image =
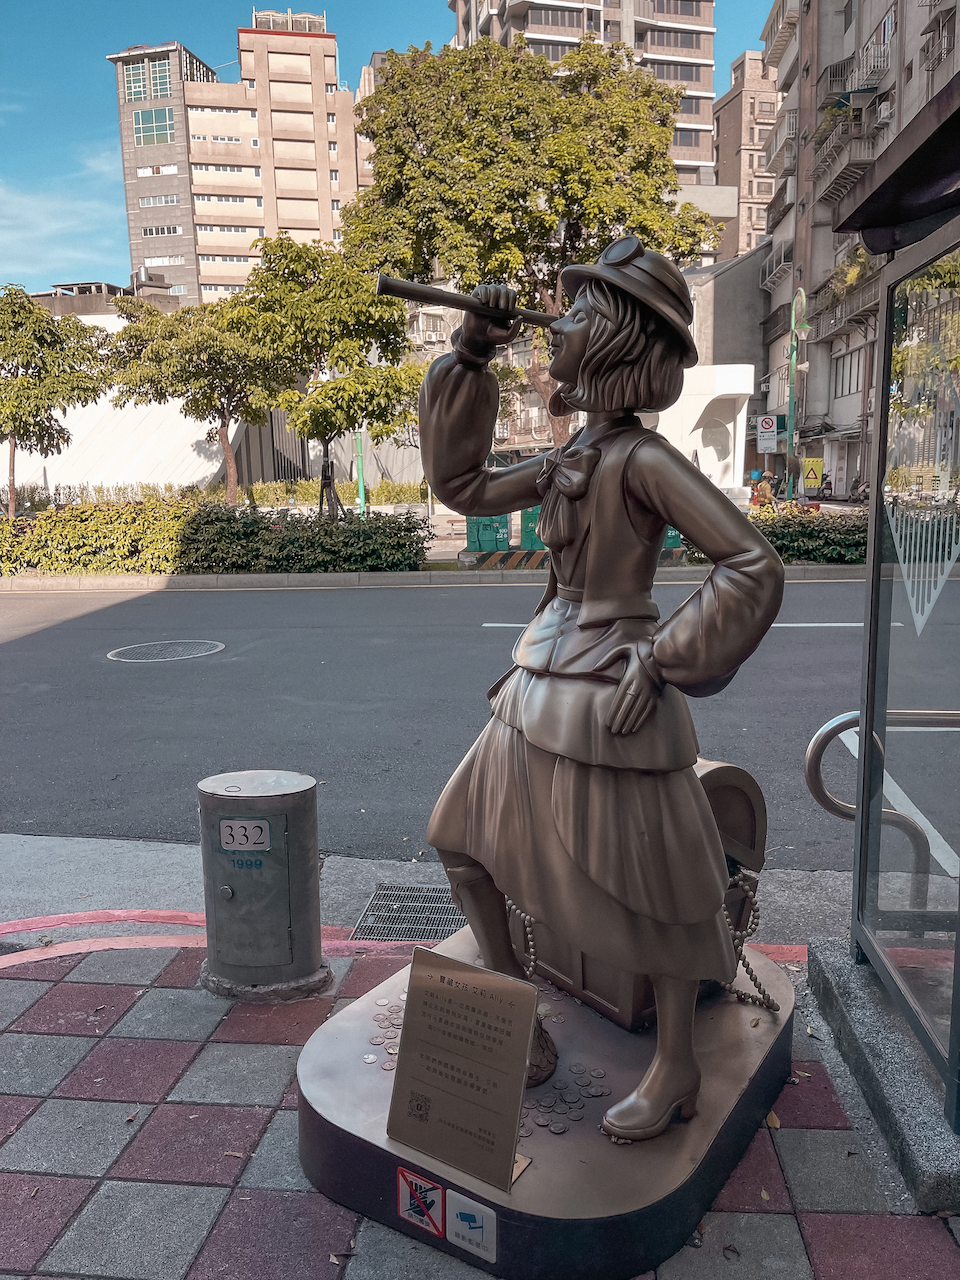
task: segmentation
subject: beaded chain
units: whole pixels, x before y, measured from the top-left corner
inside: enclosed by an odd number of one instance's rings
[[[505,899],[507,909],[510,914],[514,914],[518,916],[523,926],[526,945],[524,949],[526,954],[529,958],[529,962],[523,966],[527,979],[533,978],[538,960],[534,930],[535,920],[532,916],[522,911],[509,899]]]
[[[744,954],[744,942],[756,933],[760,922],[760,909],[755,892],[743,873],[738,873],[729,882],[728,889],[740,888],[748,899],[750,907],[746,928],[742,930],[735,929],[725,904],[723,908],[724,918],[730,932],[737,961],[756,989],[757,995],[736,989],[734,983],[724,983],[724,988],[735,995],[739,1001],[756,1004],[774,1012],[779,1011],[780,1006],[766,990],[756,975],[749,961]],[[529,959],[523,967],[528,980],[533,978],[538,961],[534,928],[536,921],[532,916],[524,912],[510,899],[504,899],[509,913],[518,917],[522,923],[526,944],[524,950]]]
[[[726,990],[735,994],[739,1001],[756,1004],[774,1012],[779,1011],[780,1006],[764,988],[744,954],[744,942],[756,933],[760,922],[760,911],[755,892],[742,872],[730,878],[728,889],[741,888],[750,903],[750,909],[746,927],[742,930],[735,930],[725,903],[722,908],[726,923],[730,931],[737,961],[753,984],[759,995],[737,990],[733,983],[723,984]]]

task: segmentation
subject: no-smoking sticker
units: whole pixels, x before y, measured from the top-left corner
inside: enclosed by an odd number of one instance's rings
[[[443,1238],[445,1234],[444,1213],[444,1190],[442,1186],[399,1166],[397,1173],[397,1211],[399,1217],[420,1227],[435,1237]]]

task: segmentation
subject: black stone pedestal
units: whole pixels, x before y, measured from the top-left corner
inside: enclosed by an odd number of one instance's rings
[[[738,1162],[791,1072],[793,987],[776,965],[751,951],[751,964],[782,1009],[774,1014],[725,994],[699,1005],[695,1039],[704,1077],[696,1117],[647,1142],[617,1146],[597,1129],[604,1111],[636,1086],[654,1053],[655,1032],[629,1033],[568,996],[546,995],[544,1019],[561,1055],[554,1079],[526,1093],[530,1109],[523,1122],[517,1151],[532,1160],[506,1193],[386,1137],[385,1127],[394,1077],[384,1045],[370,1045],[383,1032],[372,1019],[391,1005],[401,1006],[408,974],[405,969],[322,1025],[307,1043],[300,1057],[300,1158],[305,1173],[316,1188],[343,1205],[508,1280],[628,1280],[656,1267],[685,1244]],[[437,948],[470,964],[478,961],[473,935],[465,928]],[[576,1090],[584,1105],[566,1109],[561,1093]],[[483,1228],[484,1241],[470,1234]],[[750,989],[741,973],[737,985]]]

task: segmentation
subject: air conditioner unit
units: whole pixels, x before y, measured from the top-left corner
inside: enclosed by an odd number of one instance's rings
[[[876,118],[877,124],[886,124],[893,120],[894,112],[894,104],[891,102],[883,102],[878,105]]]

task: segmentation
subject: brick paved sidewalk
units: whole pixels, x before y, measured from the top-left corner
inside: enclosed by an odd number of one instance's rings
[[[196,986],[202,948],[102,952],[37,960],[0,971],[0,1247],[0,1277],[108,1277],[117,1280],[287,1280],[304,1276],[351,1280],[474,1280],[481,1272],[355,1215],[315,1192],[304,1179],[297,1160],[295,1068],[299,1047],[331,1012],[405,965],[405,958],[335,959],[338,986],[326,996],[280,1006],[239,1005],[214,997]],[[656,1280],[960,1280],[960,1248],[951,1230],[959,1223],[903,1212],[860,1122],[853,1128],[812,1039],[802,1035],[793,1077],[774,1109],[780,1128],[763,1128],[701,1225],[701,1247],[687,1247],[658,1269]]]

